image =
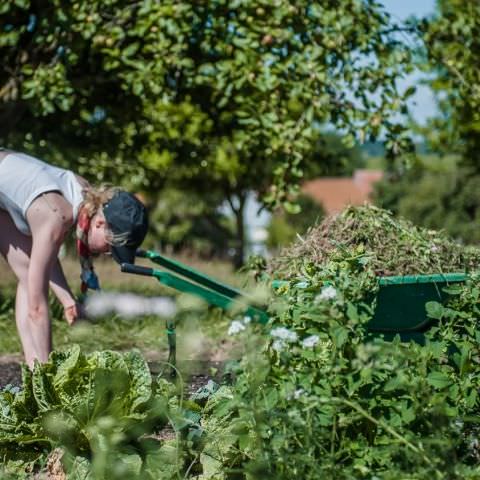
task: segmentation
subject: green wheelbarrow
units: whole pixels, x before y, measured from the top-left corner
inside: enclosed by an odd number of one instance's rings
[[[426,308],[427,302],[434,301],[443,304],[448,300],[450,294],[444,289],[452,285],[465,283],[468,274],[462,273],[447,273],[443,274],[408,276],[397,276],[379,277],[379,287],[374,315],[368,325],[368,330],[374,334],[382,334],[386,340],[391,340],[397,333],[403,342],[413,340],[419,343],[424,344],[424,333],[435,324],[435,320],[427,317]]]
[[[167,270],[171,270],[173,273],[148,267],[139,266],[125,263],[121,265],[121,271],[123,272],[154,277],[161,283],[178,291],[185,293],[192,294],[204,300],[209,304],[225,309],[233,308],[237,307],[243,310],[245,315],[251,317],[252,320],[267,324],[268,318],[266,311],[261,308],[254,306],[254,301],[244,293],[239,290],[224,284],[180,262],[168,258],[153,251],[137,250],[136,256],[142,258],[146,258],[161,266]]]
[[[425,338],[424,333],[435,324],[435,320],[427,317],[426,306],[427,302],[435,301],[444,304],[450,295],[444,289],[454,284],[464,283],[468,276],[464,273],[447,273],[443,274],[403,276],[390,276],[378,277],[378,292],[376,298],[376,305],[373,316],[367,325],[369,333],[373,335],[382,335],[385,340],[392,340],[396,335],[400,336],[401,341],[407,342],[412,340],[423,345]],[[276,279],[273,283],[273,287],[279,287],[287,282]]]
[[[468,276],[463,273],[448,273],[431,275],[379,277],[379,288],[374,316],[366,327],[374,335],[381,335],[388,340],[399,334],[402,341],[414,341],[424,344],[424,334],[433,324],[433,320],[427,317],[425,305],[432,300],[443,304],[449,296],[444,287],[465,282]],[[137,257],[146,258],[161,266],[164,270],[130,264],[121,264],[122,272],[154,277],[161,283],[178,291],[194,295],[204,300],[209,304],[225,309],[234,308],[255,321],[266,324],[269,318],[267,312],[261,307],[257,306],[244,292],[224,284],[180,262],[173,260],[153,251],[145,250],[137,250]],[[170,352],[169,361],[175,364],[175,329],[172,321],[167,321],[167,330]],[[274,288],[286,282],[274,281],[272,285]]]
[[[267,323],[269,318],[267,312],[262,308],[254,306],[254,301],[243,292],[220,282],[180,262],[168,258],[153,251],[137,250],[136,256],[140,258],[146,258],[161,266],[168,271],[125,263],[120,266],[122,272],[153,277],[166,286],[181,292],[194,295],[204,300],[209,304],[224,309],[234,309],[251,318],[252,321],[256,321],[263,324]],[[176,341],[175,324],[173,320],[169,318],[166,327],[169,349],[168,362],[173,366],[171,373],[175,377],[176,351]]]

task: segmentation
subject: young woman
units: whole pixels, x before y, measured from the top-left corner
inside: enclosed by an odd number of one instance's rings
[[[0,150],[0,252],[9,264],[18,279],[15,308],[16,322],[26,362],[32,369],[35,361],[45,362],[52,348],[51,329],[48,307],[49,286],[63,306],[66,320],[71,324],[78,318],[84,316],[83,307],[75,298],[67,283],[58,258],[59,249],[70,231],[75,230],[81,266],[82,293],[88,288],[98,289],[98,282],[92,266],[92,255],[108,253],[119,263],[133,263],[137,247],[142,243],[148,228],[148,217],[144,205],[132,195],[117,188],[93,188],[82,178],[70,171],[50,165],[32,156],[12,151]]]

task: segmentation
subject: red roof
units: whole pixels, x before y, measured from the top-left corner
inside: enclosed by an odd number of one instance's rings
[[[327,214],[332,214],[340,212],[348,205],[361,205],[370,201],[370,195],[373,190],[373,185],[383,178],[383,172],[379,170],[362,170],[355,170],[353,177],[325,177],[305,182],[302,187],[302,192],[309,196],[314,200],[321,204]]]

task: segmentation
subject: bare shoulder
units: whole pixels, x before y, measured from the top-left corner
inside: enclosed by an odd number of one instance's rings
[[[84,178],[79,175],[75,174],[75,177],[79,184],[81,185],[82,189],[86,189],[90,188],[90,183]]]
[[[73,225],[73,209],[71,204],[58,192],[52,191],[40,195],[31,203],[26,213],[26,218],[33,236],[37,232],[43,230],[48,229],[55,238],[63,238]]]

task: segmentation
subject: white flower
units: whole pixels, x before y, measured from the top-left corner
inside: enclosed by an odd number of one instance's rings
[[[337,294],[337,290],[332,286],[331,287],[330,285],[323,288],[320,294],[316,296],[315,301],[319,302],[336,298]]]
[[[435,245],[433,245],[430,250],[432,251],[430,252],[434,252],[434,253],[439,251],[439,247]]]
[[[271,335],[276,338],[280,339],[286,342],[291,343],[297,341],[298,337],[296,333],[291,331],[284,327],[278,327],[276,328],[271,330]]]
[[[305,394],[305,393],[304,389],[300,388],[292,392],[287,394],[286,397],[287,400],[298,399],[303,395]]]
[[[281,340],[275,340],[272,345],[272,347],[275,351],[279,352],[283,350],[285,346],[285,343]]]
[[[245,326],[242,322],[235,320],[231,322],[231,323],[228,330],[228,335],[233,335],[245,330],[246,327]]]
[[[304,390],[300,388],[301,389],[296,389],[293,395],[293,398],[296,399],[300,398],[300,395],[301,397],[304,393]]]
[[[243,321],[244,324],[247,325],[252,321],[250,320],[252,320],[250,316],[244,316]]]
[[[318,335],[312,335],[302,340],[302,346],[306,348],[311,348],[315,346],[319,341],[319,339]]]

